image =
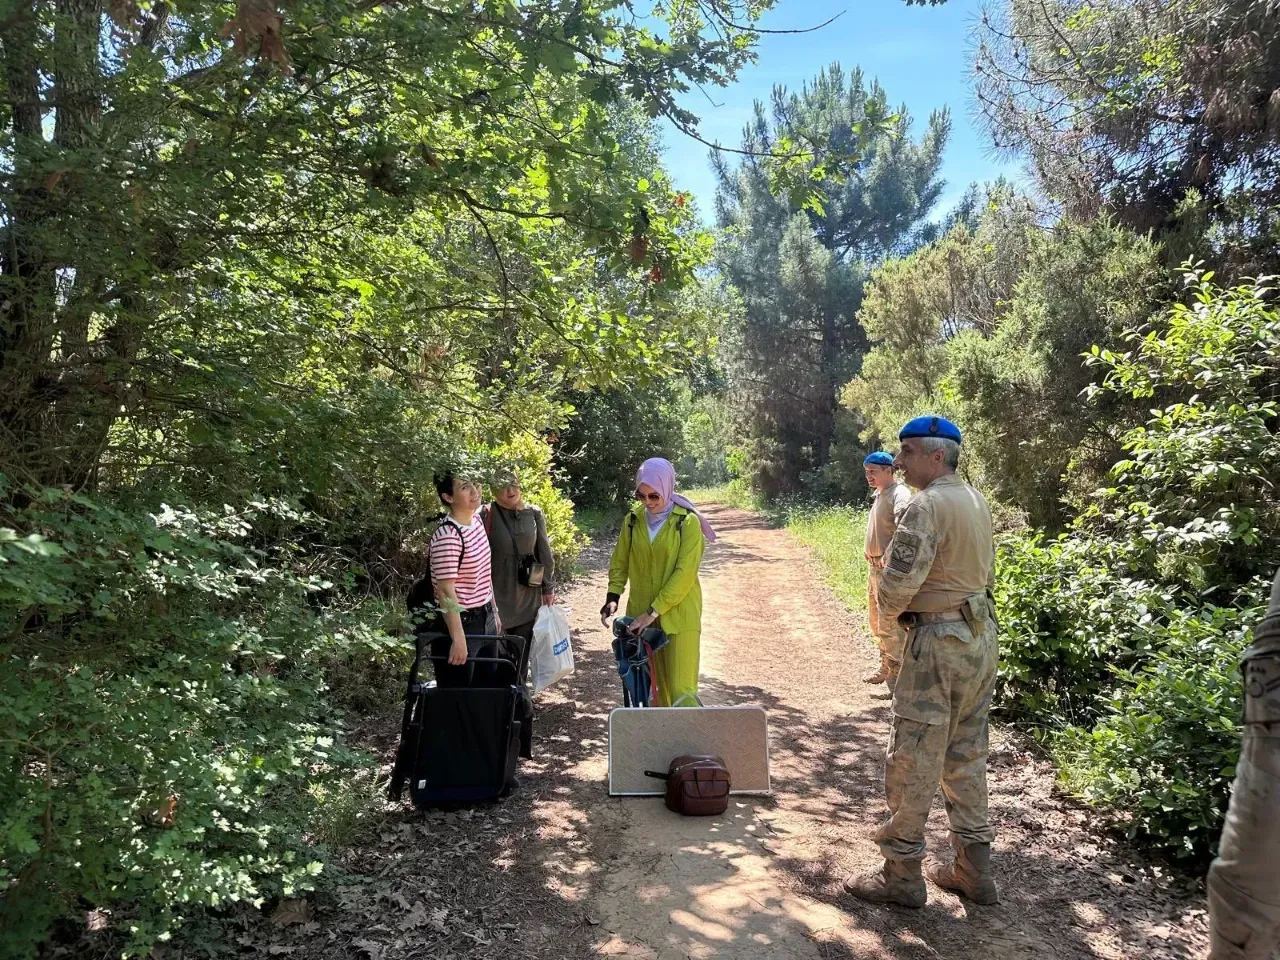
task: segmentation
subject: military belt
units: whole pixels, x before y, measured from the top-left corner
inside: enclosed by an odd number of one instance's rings
[[[910,628],[922,624],[944,622],[959,622],[967,620],[959,610],[952,611],[935,613],[907,611],[899,615],[899,622],[905,627]]]

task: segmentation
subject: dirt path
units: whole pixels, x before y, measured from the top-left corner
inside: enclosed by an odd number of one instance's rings
[[[617,956],[641,960],[782,960],[786,958],[978,958],[988,960],[1043,958],[1191,958],[1205,955],[1204,901],[1093,830],[1089,814],[1053,793],[1053,771],[1009,736],[995,733],[989,773],[1002,904],[974,909],[934,887],[923,911],[865,905],[840,893],[843,877],[879,863],[870,835],[885,814],[880,781],[889,705],[858,681],[874,664],[863,629],[833,599],[804,547],[750,513],[713,506],[706,510],[722,536],[704,558],[703,697],[711,704],[762,704],[769,712],[775,796],[759,800],[736,798],[725,818],[679,818],[654,799],[610,799],[606,792],[606,723],[622,692],[598,610],[605,592],[603,569],[610,544],[597,544],[587,557],[594,572],[567,592],[575,626],[576,674],[539,697],[534,762],[522,765],[522,789],[501,804],[453,813],[416,813],[403,804],[384,805],[349,828],[362,834],[327,865],[324,884],[303,915],[276,926],[255,909],[236,911],[164,954],[168,959],[291,955],[349,960],[564,960]],[[384,715],[369,717],[363,740],[390,761],[398,732],[399,706],[390,692]],[[945,818],[939,802],[930,821],[930,850],[945,851]]]
[[[993,738],[991,800],[1004,902],[995,908],[973,908],[933,886],[924,911],[872,907],[840,894],[842,878],[879,862],[870,836],[884,813],[880,774],[890,709],[858,680],[873,667],[871,647],[824,586],[804,547],[747,512],[712,506],[706,511],[722,536],[704,559],[703,694],[707,704],[763,704],[770,714],[775,796],[767,800],[736,799],[727,817],[710,821],[672,816],[658,800],[610,800],[605,794],[605,722],[620,695],[606,636],[596,613],[605,591],[601,572],[571,590],[579,668],[572,682],[547,693],[543,773],[556,781],[532,803],[547,886],[583,908],[594,954],[654,959],[811,957],[904,958],[1195,957],[1204,955],[1204,904],[1089,829],[1089,815],[1053,793],[1051,769],[1004,735]],[[945,851],[945,818],[939,800],[930,823],[930,851]],[[567,753],[565,766],[549,774],[559,751]]]

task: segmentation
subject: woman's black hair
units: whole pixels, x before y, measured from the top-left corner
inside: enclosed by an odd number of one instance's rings
[[[454,487],[455,475],[452,469],[448,469],[441,473],[434,474],[434,482],[437,493],[442,503],[447,506],[449,502],[444,499],[447,494],[452,499],[454,492]]]

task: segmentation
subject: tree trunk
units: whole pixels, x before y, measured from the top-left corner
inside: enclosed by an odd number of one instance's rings
[[[2,285],[4,314],[0,316],[0,367],[5,377],[0,395],[0,467],[20,481],[40,485],[83,485],[92,472],[117,409],[116,391],[104,373],[104,358],[91,355],[89,320],[99,308],[105,282],[100,266],[92,261],[90,241],[76,232],[73,214],[84,194],[97,188],[94,157],[103,110],[100,54],[102,0],[61,0],[52,11],[52,43],[48,44],[48,7],[28,0],[0,26],[6,76],[15,101],[12,115],[13,169],[4,237]],[[46,140],[43,109],[41,77],[51,77],[54,114],[51,143]]]
[[[57,6],[54,47],[56,110],[54,141],[60,148],[72,150],[81,149],[91,144],[101,118],[101,68],[98,54],[102,13],[102,0],[60,0]]]
[[[39,180],[44,145],[39,56],[40,27],[35,0],[18,3],[0,24],[0,36],[7,86],[13,102],[10,118],[12,145],[11,189],[4,199],[5,225],[0,246],[0,384],[0,468],[20,480],[36,479],[27,469],[39,440],[38,398],[47,377],[46,360],[52,339],[53,269],[44,258],[39,227],[44,211],[46,193]]]
[[[819,470],[828,463],[835,429],[835,411],[839,386],[834,380],[840,358],[840,348],[836,320],[830,308],[824,308],[822,319],[822,336],[820,381],[818,388],[821,392],[818,405],[816,429],[818,439],[815,445],[816,466]]]

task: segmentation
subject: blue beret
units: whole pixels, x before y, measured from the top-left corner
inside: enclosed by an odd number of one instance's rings
[[[864,465],[874,465],[893,466],[893,456],[884,451],[877,451],[868,455],[864,460]]]
[[[957,426],[945,418],[927,415],[915,418],[908,422],[901,430],[899,434],[899,440],[922,437],[932,437],[950,439],[958,444],[962,442],[961,433]]]

